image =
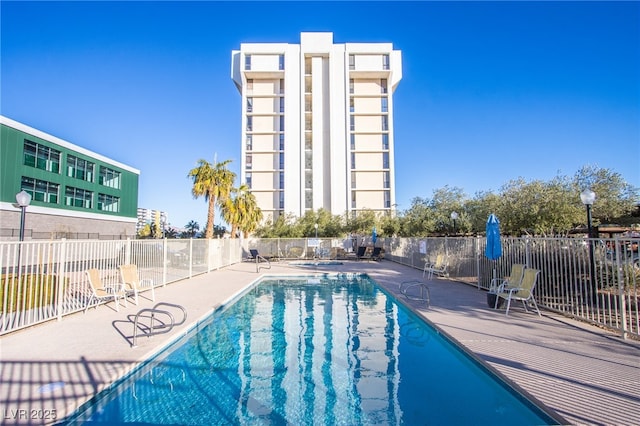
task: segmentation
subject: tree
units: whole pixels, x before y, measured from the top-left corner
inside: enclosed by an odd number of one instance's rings
[[[580,192],[588,188],[595,192],[596,196],[596,200],[593,206],[593,217],[598,221],[606,223],[615,218],[627,215],[634,211],[637,207],[639,199],[639,190],[626,182],[621,175],[610,170],[600,168],[596,166],[584,166],[575,174],[574,181],[574,197],[582,207],[579,196]],[[585,223],[584,219],[579,223]]]
[[[185,226],[186,231],[187,229],[187,233],[188,237],[193,238],[196,234],[200,228],[200,226],[196,221],[190,220]]]
[[[243,183],[240,187],[231,189],[231,194],[226,200],[221,208],[224,219],[231,227],[231,238],[236,238],[238,231],[243,232],[245,236],[254,231],[262,219],[262,212],[258,206],[254,195],[249,191],[249,187]]]
[[[236,174],[227,169],[227,165],[232,161],[228,160],[213,164],[203,159],[199,159],[198,166],[189,171],[188,175],[193,181],[192,193],[195,199],[203,195],[208,203],[207,224],[205,234],[205,238],[209,239],[213,237],[213,233],[215,214],[215,209],[216,205],[222,206],[229,196]]]

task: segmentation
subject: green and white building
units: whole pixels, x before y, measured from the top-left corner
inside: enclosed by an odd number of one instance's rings
[[[19,240],[21,210],[16,201],[16,194],[23,190],[31,195],[31,203],[26,209],[24,225],[24,239],[120,239],[136,236],[139,171],[131,167],[0,115],[0,240]]]

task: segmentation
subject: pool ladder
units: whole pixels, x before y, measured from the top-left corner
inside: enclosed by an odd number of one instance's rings
[[[403,281],[399,286],[399,290],[408,300],[421,301],[426,303],[429,308],[430,306],[430,290],[427,284],[419,280],[411,280],[407,281]],[[416,287],[419,289],[419,294],[413,294],[408,291],[413,288]]]
[[[167,333],[171,331],[174,327],[185,323],[187,316],[186,310],[183,306],[164,302],[160,302],[152,308],[146,308],[139,311],[136,315],[134,321],[134,327],[133,338],[131,347],[137,347],[138,330],[142,330],[144,335],[150,337],[154,335]],[[180,322],[176,322],[173,314],[165,309],[157,309],[161,306],[164,306],[173,308],[177,308],[182,311],[183,317]],[[146,317],[150,318],[150,322],[149,326],[143,328],[139,327],[139,322],[141,317]],[[166,317],[164,321],[156,318],[157,315]],[[157,320],[159,325],[154,325]]]
[[[270,260],[260,255],[256,255],[255,257],[256,267],[256,273],[258,273],[261,268],[266,269],[271,269],[271,264]],[[267,266],[261,266],[260,264],[261,260],[267,263]]]

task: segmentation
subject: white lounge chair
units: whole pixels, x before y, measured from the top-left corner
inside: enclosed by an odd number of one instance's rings
[[[126,299],[122,284],[119,283],[110,285],[105,285],[100,276],[100,271],[96,269],[87,269],[85,273],[89,286],[88,286],[91,293],[90,298],[85,309],[85,313],[92,304],[94,302],[98,302],[112,300],[114,301],[116,307],[116,311],[119,311],[119,299],[123,297],[126,307]]]
[[[504,292],[497,294],[497,299],[500,298],[507,300],[506,309],[506,315],[508,316],[509,311],[512,301],[522,301],[524,308],[528,313],[527,305],[530,303],[533,305],[539,316],[541,316],[540,312],[533,294],[535,289],[540,270],[528,268],[524,270],[524,275],[519,287],[512,288],[506,287],[504,288]]]
[[[499,293],[503,292],[505,287],[519,287],[523,278],[524,272],[526,266],[523,264],[513,264],[509,277],[499,278],[492,278],[489,289],[489,293]]]
[[[150,279],[140,279],[137,265],[133,264],[127,264],[119,266],[121,280],[125,287],[124,288],[126,297],[133,295],[134,297],[135,304],[138,305],[138,293],[143,290],[150,289],[153,301],[155,301],[154,281]]]
[[[423,271],[423,279],[427,274],[427,279],[430,280],[432,279],[434,274],[442,276],[448,276],[447,268],[448,263],[444,254],[438,254],[434,263],[427,261],[425,263]]]

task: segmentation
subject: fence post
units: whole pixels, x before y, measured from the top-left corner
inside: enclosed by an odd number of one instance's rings
[[[167,282],[168,256],[168,239],[165,237],[163,241],[163,262],[162,279],[162,283],[163,287],[165,287]]]
[[[189,278],[192,278],[192,274],[193,256],[193,238],[191,238],[189,242],[190,242],[189,247],[189,254],[188,258],[189,262]]]
[[[481,273],[480,269],[481,265],[481,258],[480,241],[480,237],[481,236],[477,235],[475,241],[475,254],[476,258],[477,272],[478,290],[480,290],[481,284]]]
[[[127,236],[125,250],[125,255],[124,264],[131,264],[131,263],[132,242],[129,236],[128,238]]]
[[[621,336],[623,339],[627,339],[628,333],[625,291],[625,268],[622,267],[620,258],[624,252],[618,236],[616,236],[614,245],[615,263],[614,263],[617,270],[617,275],[619,291],[619,297],[621,317]]]
[[[63,315],[63,288],[65,284],[64,279],[66,275],[66,239],[62,237],[60,244],[60,249],[58,257],[57,276],[56,283],[57,281],[57,304],[56,308],[57,316],[57,320],[61,322]]]

